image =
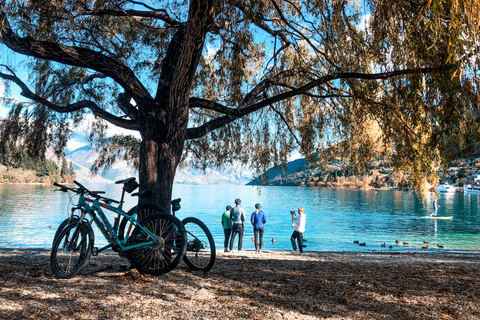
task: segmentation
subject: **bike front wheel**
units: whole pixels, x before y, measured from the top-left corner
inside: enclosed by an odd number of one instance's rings
[[[50,259],[51,272],[58,278],[70,278],[76,275],[85,267],[89,260],[93,250],[94,240],[93,230],[89,224],[85,222],[80,222],[77,220],[66,226],[55,239],[53,244]]]
[[[216,249],[213,237],[206,225],[200,220],[194,217],[187,217],[182,222],[185,228],[187,239],[187,249],[184,257],[184,261],[191,270],[209,271],[214,265],[216,257]]]
[[[79,220],[79,217],[77,216],[73,216],[75,217],[65,219],[59,226],[57,229],[52,242],[52,247],[56,240],[67,225],[71,223]]]
[[[154,213],[143,220],[139,223],[156,237],[153,239],[148,235],[138,226],[133,230],[129,245],[140,245],[143,243],[154,241],[151,245],[131,250],[130,255],[130,259],[139,272],[154,275],[161,275],[170,271],[176,267],[185,254],[186,246],[186,238],[184,226],[180,220],[172,215],[165,213]]]

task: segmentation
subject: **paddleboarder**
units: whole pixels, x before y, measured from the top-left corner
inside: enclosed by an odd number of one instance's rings
[[[430,216],[431,217],[436,217],[437,215],[438,208],[440,207],[437,203],[436,199],[434,199],[433,204],[434,210]]]

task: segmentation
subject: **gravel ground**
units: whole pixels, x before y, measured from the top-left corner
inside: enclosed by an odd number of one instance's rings
[[[218,253],[215,267],[208,273],[190,271],[183,262],[170,273],[157,277],[139,274],[135,269],[128,270],[129,262],[112,253],[104,253],[91,259],[87,268],[74,278],[65,280],[57,279],[52,275],[49,265],[49,250],[14,250],[0,249],[0,319],[241,319],[471,319],[480,319],[480,253],[368,253],[308,252],[301,255],[290,252],[273,251],[257,254],[248,251],[224,253]]]

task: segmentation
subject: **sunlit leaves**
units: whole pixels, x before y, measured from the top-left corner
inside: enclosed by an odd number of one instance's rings
[[[421,187],[435,180],[435,167],[447,165],[454,157],[476,155],[479,138],[477,61],[478,3],[470,0],[388,1],[300,0],[237,0],[218,2],[215,7],[215,23],[209,31],[198,66],[186,66],[196,73],[190,96],[214,102],[219,108],[191,107],[187,126],[194,128],[225,117],[235,120],[199,139],[186,142],[183,159],[203,168],[231,163],[250,164],[256,173],[284,163],[292,152],[299,152],[313,160],[319,155],[329,160],[342,160],[361,171],[374,161],[396,166]],[[180,26],[187,23],[188,1],[151,1],[147,3],[122,1],[42,0],[24,3],[10,1],[4,6],[18,35],[92,50],[128,67],[153,96],[159,87],[166,89],[161,98],[175,97],[177,92],[170,92],[167,81],[182,70],[176,69],[180,64],[175,59],[165,62],[166,52],[184,52],[183,41],[171,42]],[[49,100],[62,105],[85,99],[93,100],[100,108],[120,117],[133,117],[135,108],[151,111],[155,116],[163,113],[156,109],[165,101],[129,101],[126,109],[118,106],[118,99],[125,89],[112,79],[104,78],[93,70],[34,60],[29,65],[33,87]],[[109,154],[119,156],[120,143],[136,145],[129,140],[105,140],[103,128],[99,123],[93,136],[110,145]],[[371,74],[409,69],[408,74],[387,79],[353,78],[349,74]],[[66,118],[40,112],[34,116],[60,123]],[[310,83],[338,73],[345,76],[306,88]],[[108,166],[114,160],[105,153],[97,164]],[[418,73],[419,68],[441,68],[442,72]],[[162,75],[164,63],[172,63],[172,68]],[[184,128],[185,119],[181,119],[182,125],[173,122],[171,128]],[[176,119],[175,107],[165,119]],[[169,19],[154,18],[159,12]],[[76,121],[81,117],[78,112],[71,115]]]

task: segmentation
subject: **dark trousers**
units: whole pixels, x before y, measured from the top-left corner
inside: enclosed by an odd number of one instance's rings
[[[260,250],[262,249],[263,241],[264,227],[256,227],[258,228],[254,228],[254,234],[255,250]]]
[[[290,240],[291,240],[292,247],[294,251],[297,251],[297,247],[295,241],[296,239],[298,243],[298,249],[302,254],[303,252],[303,234],[297,231],[294,231],[292,235]]]
[[[229,244],[230,237],[232,232],[232,229],[224,229],[224,248],[228,248]]]
[[[230,250],[234,249],[233,248],[234,240],[236,235],[238,234],[239,237],[238,242],[238,250],[241,250],[242,248],[243,236],[244,231],[243,224],[238,224],[234,223],[232,227],[232,233],[230,243]]]

